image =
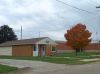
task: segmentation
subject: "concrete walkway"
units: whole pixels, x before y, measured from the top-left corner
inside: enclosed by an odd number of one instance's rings
[[[33,61],[20,60],[16,60],[4,59],[0,59],[0,64],[3,64],[17,67],[20,68],[29,67],[31,68],[26,68],[26,69],[14,72],[8,73],[9,74],[100,74],[100,62],[90,63],[92,64],[78,65],[72,65],[58,64],[49,63],[45,62]]]
[[[100,61],[100,59],[98,58],[94,58],[96,59],[84,59],[79,61],[87,62],[98,61]]]

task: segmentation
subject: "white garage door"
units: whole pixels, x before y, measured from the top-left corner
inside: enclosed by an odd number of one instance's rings
[[[12,54],[12,47],[0,47],[0,55],[6,55],[11,56]]]

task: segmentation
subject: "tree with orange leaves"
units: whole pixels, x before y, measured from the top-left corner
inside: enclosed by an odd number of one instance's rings
[[[80,52],[83,51],[84,47],[88,45],[91,41],[91,39],[90,38],[92,33],[89,32],[86,28],[86,26],[80,23],[78,24],[77,24],[69,30],[66,31],[68,32],[64,34],[66,35],[64,35],[67,41],[66,44],[76,50],[76,52]]]

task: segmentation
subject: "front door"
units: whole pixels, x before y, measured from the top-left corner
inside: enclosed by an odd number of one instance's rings
[[[46,52],[46,47],[43,46],[42,49],[42,56],[45,56],[46,54],[45,50]]]
[[[33,56],[38,56],[38,44],[37,44],[33,46]]]

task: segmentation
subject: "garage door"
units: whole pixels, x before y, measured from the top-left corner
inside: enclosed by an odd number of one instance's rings
[[[32,53],[33,49],[32,51],[32,45],[16,45],[12,47],[12,56],[33,56],[33,51]]]
[[[11,56],[12,54],[12,47],[0,47],[0,55],[6,55]]]

